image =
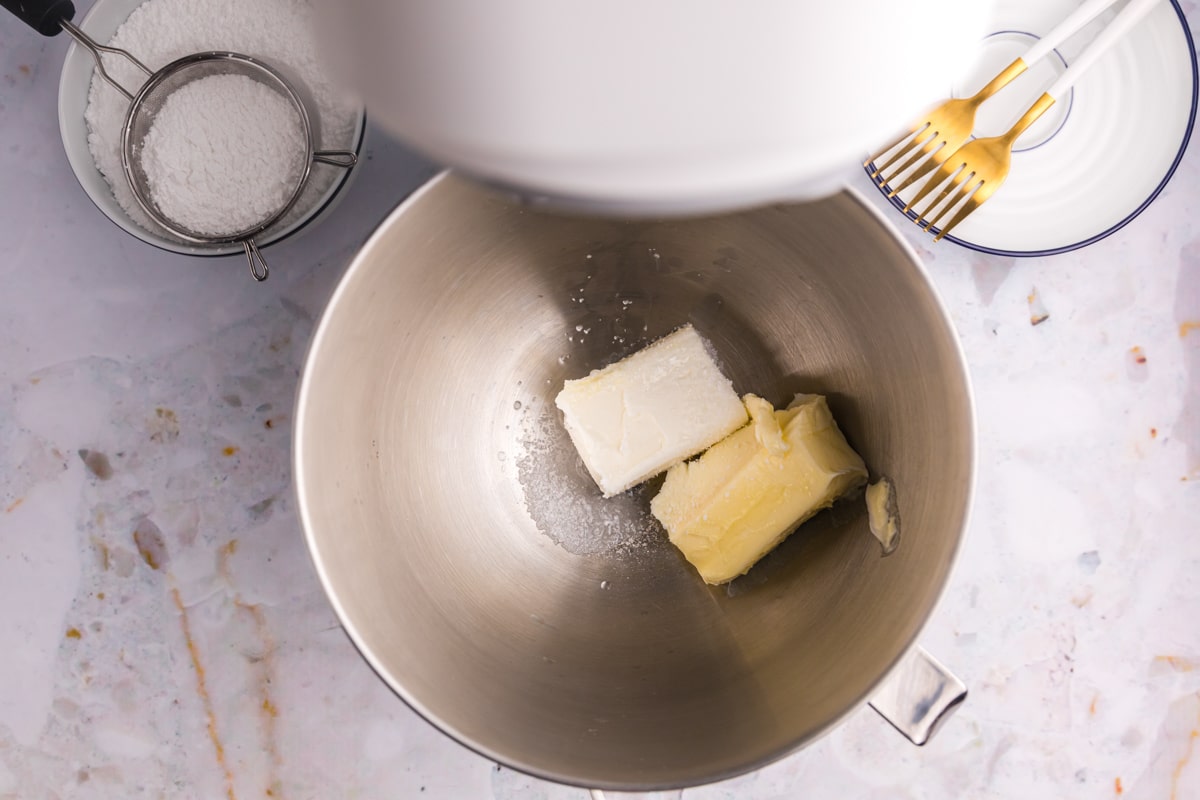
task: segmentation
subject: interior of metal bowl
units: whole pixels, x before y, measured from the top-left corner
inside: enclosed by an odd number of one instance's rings
[[[541,215],[452,177],[441,177],[396,211],[361,251],[335,294],[314,340],[299,396],[295,457],[301,514],[317,569],[346,628],[372,666],[415,709],[460,741],[510,766],[557,781],[617,789],[691,785],[751,770],[813,739],[860,703],[914,640],[946,581],[966,518],[973,474],[973,422],[968,380],[952,328],[913,256],[887,224],[850,192],[809,204],[766,208],[717,218],[637,223]],[[689,321],[712,342],[734,387],[783,404],[797,391],[824,393],[848,439],[875,473],[889,476],[898,489],[904,539],[888,558],[869,532],[861,500],[850,501],[812,520],[742,578],[727,586],[707,587],[659,532],[624,546],[579,547],[605,531],[538,529],[573,524],[572,497],[562,497],[564,514],[545,514],[546,487],[515,463],[555,437],[554,397],[565,379],[580,377]],[[652,494],[617,499],[632,525]],[[595,500],[599,491],[572,477],[573,491]]]

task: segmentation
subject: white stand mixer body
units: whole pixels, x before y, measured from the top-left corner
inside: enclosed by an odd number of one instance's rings
[[[897,134],[925,106],[947,95],[952,82],[970,67],[992,3],[955,0],[879,0],[719,2],[715,0],[606,0],[602,3],[524,0],[493,3],[474,0],[318,0],[327,53],[349,87],[363,95],[369,114],[418,151],[477,178],[562,205],[616,213],[693,213],[833,193],[871,148]]]

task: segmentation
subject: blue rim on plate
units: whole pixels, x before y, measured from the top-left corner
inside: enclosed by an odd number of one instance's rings
[[[944,239],[971,250],[997,256],[1021,257],[1035,257],[1061,254],[1088,246],[1117,232],[1142,213],[1158,196],[1168,184],[1185,155],[1196,120],[1198,101],[1200,97],[1200,74],[1196,49],[1186,16],[1177,0],[1169,0],[1177,15],[1190,57],[1192,89],[1190,109],[1187,124],[1177,153],[1166,173],[1153,191],[1129,214],[1114,225],[1082,241],[1054,248],[1039,250],[1006,250],[973,243],[952,235],[946,235]],[[918,215],[913,211],[904,213],[905,204],[898,196],[886,197],[892,188],[886,183],[879,184],[872,180],[876,187],[895,208],[915,223]],[[863,169],[870,176],[875,163],[870,161]],[[940,228],[935,227],[930,230],[933,235],[940,234]]]

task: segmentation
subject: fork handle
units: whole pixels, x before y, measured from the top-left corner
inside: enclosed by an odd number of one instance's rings
[[[1162,0],[1131,0],[1124,9],[1101,31],[1087,48],[1069,65],[1067,69],[1051,87],[1045,92],[1056,100],[1061,100],[1082,75],[1102,57],[1109,49],[1149,13]]]
[[[1002,138],[1012,144],[1047,110],[1058,101],[1062,99],[1083,74],[1160,2],[1160,0],[1131,0],[1117,16],[1092,42],[1056,81],[1051,85]]]
[[[1085,0],[1070,14],[1055,26],[1052,30],[1039,40],[1021,57],[1028,68],[1049,53],[1109,7],[1115,4],[1118,0]]]

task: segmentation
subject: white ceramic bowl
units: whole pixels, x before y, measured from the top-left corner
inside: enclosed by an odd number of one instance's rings
[[[142,241],[171,252],[200,256],[218,256],[244,253],[242,244],[205,246],[184,242],[163,231],[155,232],[141,226],[130,217],[116,200],[108,182],[97,168],[88,143],[88,128],[84,118],[95,64],[90,54],[78,44],[72,43],[65,60],[60,80],[58,109],[60,133],[69,163],[81,186],[98,209],[123,230]],[[314,202],[302,197],[300,202],[309,206],[304,212],[286,224],[273,226],[255,240],[260,248],[277,242],[301,230],[329,212],[357,169],[352,168],[343,171]],[[108,43],[120,25],[146,0],[98,0],[78,25],[83,31],[99,43]],[[366,122],[365,112],[360,111],[354,131],[352,150],[360,154]]]

